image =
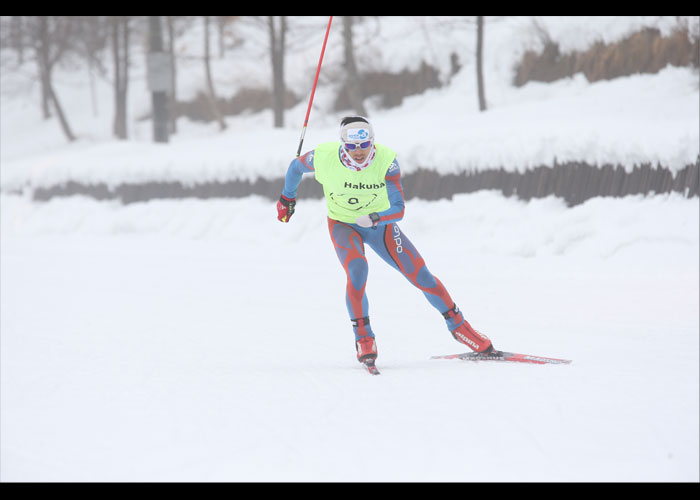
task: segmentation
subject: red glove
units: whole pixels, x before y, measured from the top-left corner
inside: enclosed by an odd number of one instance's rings
[[[282,195],[277,203],[277,207],[278,215],[277,217],[279,221],[287,223],[293,214],[295,210],[296,198],[289,199]]]

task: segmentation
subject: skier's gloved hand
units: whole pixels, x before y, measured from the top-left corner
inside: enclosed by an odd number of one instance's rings
[[[295,210],[296,198],[288,198],[282,195],[277,203],[277,207],[278,215],[277,217],[279,221],[287,223],[293,214]]]
[[[363,215],[356,218],[356,224],[362,227],[377,227],[380,217],[376,212],[374,212],[367,215]]]

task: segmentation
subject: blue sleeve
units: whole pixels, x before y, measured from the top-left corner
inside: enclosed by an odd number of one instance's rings
[[[299,157],[294,159],[289,166],[285,178],[285,182],[282,194],[286,198],[291,199],[296,198],[298,187],[302,179],[304,173],[312,172],[315,170],[313,163],[314,151],[312,150]]]
[[[384,211],[378,213],[379,217],[379,225],[383,225],[398,221],[403,218],[405,209],[404,199],[398,160],[395,158],[387,172],[385,177],[386,181],[386,188],[390,203],[390,208]]]

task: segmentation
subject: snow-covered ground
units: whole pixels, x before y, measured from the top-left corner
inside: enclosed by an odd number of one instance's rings
[[[369,251],[371,318],[378,337],[380,377],[366,375],[354,358],[353,338],[344,303],[344,276],[326,232],[322,201],[301,201],[290,224],[281,226],[269,201],[257,198],[225,201],[161,201],[121,206],[81,199],[52,201],[38,206],[15,197],[2,199],[2,480],[331,481],[698,481],[698,203],[679,196],[591,200],[571,210],[554,198],[523,203],[488,192],[456,197],[453,202],[411,202],[402,226],[470,319],[502,349],[574,359],[572,365],[556,366],[471,364],[429,359],[432,355],[465,351],[446,331],[442,317],[404,279]]]
[[[699,201],[678,195],[593,199],[571,209],[555,197],[524,202],[486,191],[435,202],[411,200],[401,225],[474,326],[490,336],[498,348],[574,360],[571,365],[546,366],[430,360],[431,355],[465,351],[445,329],[443,319],[407,281],[368,250],[370,311],[379,346],[381,377],[368,376],[355,360],[352,334],[344,302],[345,277],[328,237],[322,200],[300,200],[290,224],[279,224],[272,201],[257,197],[231,200],[172,200],[122,205],[77,197],[34,203],[27,190],[23,195],[0,195],[0,480],[15,481],[699,481]],[[534,42],[529,20],[503,19],[487,24],[487,45],[505,56],[487,69],[489,113],[477,113],[471,61],[444,88],[406,99],[402,107],[371,113],[382,141],[397,149],[405,171],[431,163],[447,172],[464,166],[521,168],[567,158],[631,165],[644,160],[678,169],[698,156],[698,75],[693,70],[676,68],[589,85],[583,78],[513,89],[503,78],[517,54]],[[72,179],[116,184],[128,179],[202,179],[282,175],[297,146],[305,102],[287,113],[287,128],[272,131],[269,112],[230,119],[227,132],[183,121],[168,147],[151,143],[148,123],[132,123],[132,141],[109,141],[109,91],[103,87],[98,121],[74,84],[59,88],[81,140],[66,146],[56,122],[41,123],[34,87],[20,88],[20,75],[3,74],[0,173],[3,191]],[[642,21],[605,19],[599,22],[541,19],[566,47],[579,48],[597,38],[617,39]],[[304,145],[335,137],[338,114],[329,112],[330,91],[320,88]],[[433,35],[421,45],[443,58],[447,41]],[[329,71],[339,58],[338,31],[327,55]],[[383,61],[395,61],[402,52],[384,41]],[[85,80],[84,75],[63,73],[63,84]],[[309,41],[309,66],[313,68],[318,48]],[[146,103],[134,95],[133,106],[143,112]],[[402,34],[408,28],[381,20],[389,27]],[[655,25],[669,27],[673,20],[657,19]]]

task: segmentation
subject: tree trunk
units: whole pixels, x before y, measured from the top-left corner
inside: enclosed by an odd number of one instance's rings
[[[173,16],[166,16],[168,36],[168,50],[171,62],[171,91],[168,97],[169,103],[170,131],[173,134],[177,132],[177,117],[176,68],[175,41],[175,33]]]
[[[50,100],[53,104],[55,110],[60,124],[63,131],[66,137],[70,141],[74,141],[76,138],[73,133],[70,127],[64,112],[56,94],[54,90],[50,78],[47,83]]]
[[[149,42],[147,59],[149,87],[151,91],[153,136],[154,142],[163,143],[168,143],[169,133],[168,90],[171,82],[168,67],[170,62],[169,57],[163,49],[162,28],[161,16],[148,16],[149,26],[148,32],[149,36]]]
[[[363,103],[364,99],[364,93],[362,87],[362,83],[357,71],[354,55],[352,30],[353,22],[352,16],[343,16],[344,63],[347,73],[346,86],[350,103],[356,113],[362,116],[368,116]]]
[[[223,59],[225,55],[225,34],[226,20],[226,16],[216,16],[217,24],[217,29],[218,51],[219,51],[218,58]]]
[[[68,141],[74,141],[75,137],[70,127],[64,112],[57,96],[52,86],[51,78],[52,60],[49,53],[50,47],[48,20],[48,16],[39,16],[39,40],[37,52],[37,59],[39,68],[42,91],[42,104],[46,107],[45,112],[48,111],[49,104],[52,103],[58,117],[61,128]]]
[[[113,126],[113,132],[116,137],[120,139],[127,139],[127,96],[129,55],[128,48],[129,39],[128,16],[112,16],[112,44],[114,67],[115,107],[115,114]]]
[[[50,101],[50,94],[48,85],[50,70],[50,63],[48,35],[48,16],[38,16],[38,43],[36,46],[36,58],[39,71],[41,95],[41,107],[44,120],[51,118]]]
[[[268,20],[270,37],[273,82],[273,102],[274,128],[280,128],[284,126],[285,94],[286,92],[284,80],[284,59],[286,24],[286,17],[280,16],[278,28],[275,22],[275,16],[269,16]]]
[[[121,80],[121,62],[119,46],[119,16],[111,16],[110,21],[111,26],[113,63],[114,75],[113,81],[114,89],[114,106],[115,114],[113,122],[113,134],[118,136],[117,132],[119,119],[119,108],[120,110],[118,94],[119,83]]]
[[[208,91],[208,100],[211,112],[217,121],[218,122],[220,131],[226,130],[227,126],[221,114],[218,106],[212,78],[211,76],[210,59],[210,53],[209,16],[203,16],[205,29],[204,34],[204,43],[205,53],[204,57],[206,78]]]
[[[479,110],[483,111],[487,110],[483,77],[483,43],[484,21],[483,16],[477,16],[477,52],[476,56],[477,62],[477,80],[478,92]]]

